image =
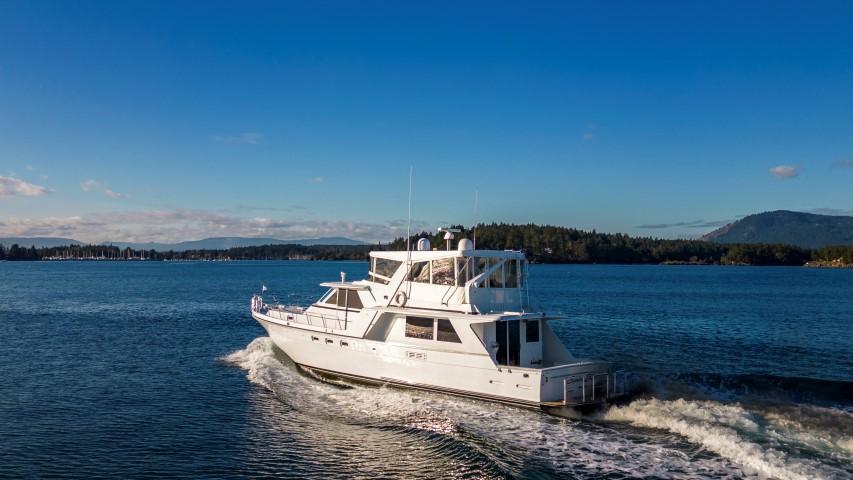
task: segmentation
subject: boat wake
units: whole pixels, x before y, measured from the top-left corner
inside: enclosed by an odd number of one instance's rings
[[[577,478],[634,478],[639,477],[682,478],[741,478],[745,476],[782,479],[849,478],[853,475],[853,413],[842,408],[794,403],[751,403],[707,396],[674,398],[672,389],[659,396],[653,392],[626,405],[576,419],[558,418],[533,411],[437,394],[397,389],[328,384],[304,374],[265,336],[222,359],[245,370],[250,381],[264,387],[292,409],[306,416],[323,416],[322,420],[383,431],[391,431],[439,443],[435,454],[480,466],[471,475],[491,477],[520,476],[569,476]]]

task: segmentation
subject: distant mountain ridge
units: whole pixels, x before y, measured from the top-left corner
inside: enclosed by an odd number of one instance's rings
[[[853,245],[853,217],[815,214],[782,210],[750,215],[702,236],[702,240],[720,243],[763,243],[770,244],[777,243],[815,249],[831,245]]]
[[[4,245],[5,247],[9,247],[15,244],[27,248],[34,246],[37,248],[48,248],[71,245],[83,245],[84,243],[77,240],[60,237],[0,237],[0,245]]]
[[[186,241],[175,243],[163,243],[149,242],[145,243],[123,242],[100,242],[104,244],[117,246],[121,248],[126,248],[164,251],[209,250],[223,250],[231,248],[267,245],[278,245],[293,244],[309,246],[316,245],[365,245],[365,242],[342,237],[324,237],[309,239],[302,239],[284,240],[272,238],[254,237],[212,237],[199,240]],[[69,245],[83,245],[87,243],[72,239],[56,237],[7,237],[0,239],[0,244],[8,246],[15,244],[24,247],[36,246],[36,248],[55,247]]]

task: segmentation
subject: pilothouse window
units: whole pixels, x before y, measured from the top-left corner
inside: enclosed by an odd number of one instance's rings
[[[448,258],[444,259],[432,260],[432,283],[439,285],[454,285],[455,283],[454,263],[452,258]]]
[[[432,318],[416,317],[406,316],[406,322],[405,337],[432,340],[434,336],[434,321]]]
[[[380,283],[389,284],[391,278],[403,262],[380,258],[373,258],[373,268],[370,273],[373,280]]]
[[[411,281],[422,283],[430,283],[430,265],[428,261],[426,262],[414,262],[411,266],[408,279]]]
[[[439,341],[461,343],[461,341],[452,324],[449,319],[437,319],[437,340]]]

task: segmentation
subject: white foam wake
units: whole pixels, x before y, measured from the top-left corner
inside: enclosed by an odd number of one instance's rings
[[[521,409],[448,396],[400,389],[363,387],[342,388],[299,374],[292,364],[286,365],[277,357],[271,340],[264,337],[253,340],[246,348],[225,356],[224,360],[245,369],[249,380],[270,390],[290,406],[308,415],[321,415],[352,423],[378,423],[431,431],[469,443],[472,435],[498,450],[495,458],[517,453],[516,466],[535,458],[561,474],[574,477],[616,476],[674,478],[740,478],[745,473],[761,477],[785,479],[844,478],[848,474],[818,461],[793,456],[784,450],[785,441],[797,441],[794,430],[805,435],[814,431],[806,427],[770,420],[737,404],[724,404],[712,401],[689,401],[637,400],[626,406],[612,409],[602,416],[604,424],[561,419]],[[832,443],[837,451],[848,452],[850,438],[837,434]],[[661,434],[622,426],[626,423],[673,432]],[[681,437],[717,455],[685,447]]]
[[[785,480],[806,480],[824,478],[846,478],[846,472],[813,459],[800,457],[785,451],[784,444],[797,442],[808,436],[807,429],[800,425],[787,424],[788,433],[779,428],[773,428],[773,420],[781,424],[781,417],[771,418],[768,426],[768,419],[759,412],[749,411],[739,404],[726,405],[713,401],[693,401],[681,399],[669,401],[652,398],[637,400],[623,407],[611,408],[605,415],[605,420],[630,422],[631,424],[674,432],[736,463],[752,474]],[[849,440],[840,439],[840,445]]]

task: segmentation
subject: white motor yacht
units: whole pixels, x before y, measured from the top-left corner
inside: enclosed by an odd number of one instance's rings
[[[445,250],[431,250],[428,239],[420,239],[413,251],[371,251],[368,279],[348,281],[342,273],[341,280],[320,284],[329,290],[316,302],[306,307],[281,304],[266,291],[251,298],[251,315],[264,327],[275,344],[299,366],[323,376],[442,392],[527,407],[547,409],[596,406],[626,394],[627,381],[624,373],[613,371],[607,362],[574,358],[548,324],[566,317],[530,310],[527,289],[527,260],[521,251],[476,250],[471,240],[462,238],[455,249],[451,249],[452,231]]]

